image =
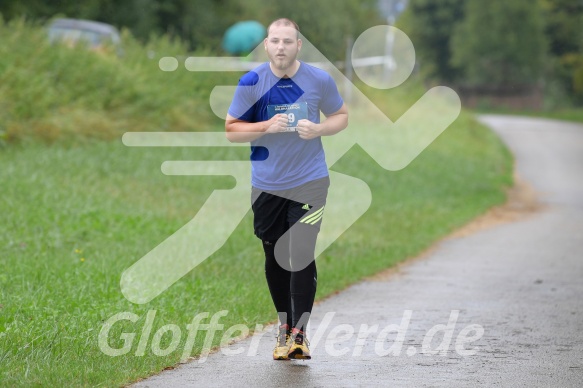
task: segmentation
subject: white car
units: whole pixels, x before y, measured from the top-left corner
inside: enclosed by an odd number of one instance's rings
[[[63,42],[71,46],[75,46],[79,42],[84,42],[89,45],[89,48],[96,51],[102,51],[106,46],[110,45],[117,48],[119,56],[120,54],[120,45],[121,41],[119,31],[113,26],[105,23],[87,20],[75,19],[67,19],[59,18],[51,21],[48,27],[48,33],[50,42]]]

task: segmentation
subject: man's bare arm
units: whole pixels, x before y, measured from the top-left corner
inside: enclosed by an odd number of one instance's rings
[[[270,120],[253,123],[237,119],[227,114],[225,123],[226,137],[231,142],[250,142],[257,139],[267,133],[275,133],[285,131],[287,127],[288,120],[287,115],[283,114],[274,115]]]
[[[328,136],[336,134],[346,128],[348,124],[348,109],[344,103],[339,110],[327,116],[325,120],[318,124],[312,122],[308,120],[299,120],[298,125],[298,132],[301,139],[309,140],[321,136]]]

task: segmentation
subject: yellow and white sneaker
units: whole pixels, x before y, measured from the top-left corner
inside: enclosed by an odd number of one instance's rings
[[[303,331],[298,330],[294,328],[293,335],[293,341],[289,349],[287,356],[290,359],[302,359],[307,360],[311,359],[309,347],[309,343]]]
[[[279,327],[279,332],[277,338],[277,342],[273,352],[273,360],[288,360],[288,352],[291,345],[291,334],[287,324]]]

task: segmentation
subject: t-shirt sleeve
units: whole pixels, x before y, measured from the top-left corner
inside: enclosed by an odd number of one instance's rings
[[[320,105],[320,110],[326,115],[332,114],[337,111],[341,108],[343,104],[343,100],[339,93],[335,82],[333,78],[328,74],[323,83],[322,98]]]
[[[240,79],[230,106],[228,110],[229,115],[237,119],[250,122],[253,121],[253,115],[256,99],[254,98],[253,87],[258,82],[258,75],[254,72],[249,72]]]

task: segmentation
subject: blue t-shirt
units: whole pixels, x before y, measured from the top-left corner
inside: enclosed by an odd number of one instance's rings
[[[300,61],[300,67],[292,78],[279,78],[273,74],[268,63],[264,63],[243,76],[240,80],[228,112],[232,117],[249,122],[259,122],[268,120],[275,113],[293,113],[294,123],[303,118],[315,123],[320,123],[320,111],[326,115],[334,113],[342,107],[343,101],[331,76],[322,70]],[[310,181],[328,176],[328,171],[320,137],[309,140],[301,139],[296,131],[267,134],[251,142],[252,185],[263,190],[281,190],[290,189]],[[283,104],[290,104],[289,110],[282,109]],[[303,116],[307,108],[307,118]]]

